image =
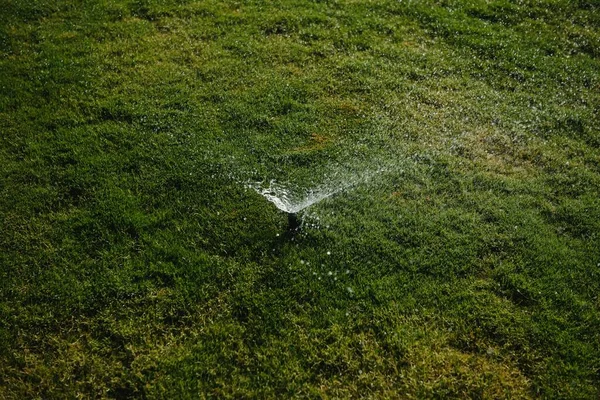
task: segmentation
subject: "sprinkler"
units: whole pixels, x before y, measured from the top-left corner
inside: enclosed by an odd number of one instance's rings
[[[286,213],[288,217],[288,223],[287,232],[293,234],[301,229],[302,221],[300,214],[303,210],[350,187],[356,183],[364,181],[372,175],[367,175],[364,177],[355,178],[349,180],[343,184],[335,185],[326,185],[294,194],[289,189],[282,185],[277,184],[273,179],[270,183],[268,187],[264,187],[262,182],[248,183],[246,187],[254,190],[276,206],[280,210]]]
[[[297,213],[288,213],[288,231],[292,232],[297,231],[300,227],[301,222],[299,218]]]

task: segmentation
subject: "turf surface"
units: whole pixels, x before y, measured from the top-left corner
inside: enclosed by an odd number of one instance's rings
[[[253,1],[119,0],[72,1],[3,0],[0,9],[0,398],[15,398],[375,397],[380,398],[596,398],[600,397],[600,5],[594,0]],[[287,217],[246,185],[271,179],[297,189],[357,183],[352,187],[305,210],[302,230],[293,236],[286,232]]]

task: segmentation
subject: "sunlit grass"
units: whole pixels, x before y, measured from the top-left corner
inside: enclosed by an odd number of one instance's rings
[[[253,2],[152,0],[75,2],[10,1],[0,9],[0,266],[0,398],[136,397],[365,397],[598,398],[600,387],[600,132],[599,8],[587,1],[317,1]],[[343,189],[300,212],[305,224],[298,233],[287,233],[287,216],[249,187],[250,183],[274,181],[295,193]]]

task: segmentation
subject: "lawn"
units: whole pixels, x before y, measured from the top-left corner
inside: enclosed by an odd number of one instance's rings
[[[600,4],[593,0],[283,0],[279,1],[159,0],[1,0],[0,17],[0,398],[486,398],[600,398]],[[334,194],[299,212],[302,228],[289,233],[287,215],[253,189],[280,186],[298,201],[313,192]]]

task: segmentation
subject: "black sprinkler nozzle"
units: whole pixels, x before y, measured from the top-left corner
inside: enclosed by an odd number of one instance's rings
[[[300,228],[300,224],[301,222],[297,214],[295,213],[288,213],[288,230],[291,231],[296,231]]]

